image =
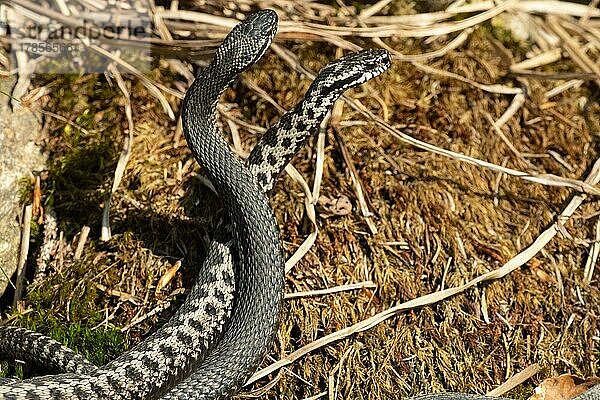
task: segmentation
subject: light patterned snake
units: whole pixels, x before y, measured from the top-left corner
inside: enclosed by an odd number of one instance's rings
[[[278,16],[272,11],[266,10],[251,15],[226,37],[209,66],[200,73],[186,94],[182,110],[184,132],[190,148],[223,201],[231,224],[218,233],[211,244],[204,266],[185,302],[172,319],[134,348],[103,367],[95,367],[65,347],[41,335],[17,328],[0,328],[0,351],[54,368],[64,373],[20,381],[6,380],[0,387],[0,398],[89,399],[222,399],[241,386],[262,360],[278,320],[282,297],[283,257],[277,225],[266,194],[273,186],[276,178],[290,159],[318,127],[332,105],[346,89],[356,86],[383,72],[390,64],[389,54],[382,50],[368,50],[351,54],[326,66],[319,74],[300,103],[265,134],[245,164],[233,155],[217,128],[215,109],[220,95],[240,73],[259,59],[269,46],[276,30]],[[454,394],[427,396],[431,399],[483,398]],[[585,400],[600,398],[596,392]]]

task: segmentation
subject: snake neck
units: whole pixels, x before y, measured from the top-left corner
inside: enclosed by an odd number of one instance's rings
[[[210,65],[200,72],[186,93],[182,107],[182,124],[185,137],[194,156],[207,173],[211,179],[222,180],[214,171],[216,167],[209,158],[202,156],[208,152],[228,153],[225,143],[220,140],[221,136],[216,122],[216,109],[219,98],[237,76],[227,72],[225,68],[220,68],[214,60]]]
[[[297,151],[304,146],[309,137],[314,135],[329,111],[332,105],[339,97],[343,90],[327,92],[313,82],[302,101],[297,104],[293,109],[284,114],[276,124],[270,127],[261,139],[260,143],[252,151],[246,163],[261,187],[267,193],[272,190],[279,175]]]

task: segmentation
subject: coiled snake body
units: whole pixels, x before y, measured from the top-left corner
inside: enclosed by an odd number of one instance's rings
[[[153,398],[212,399],[227,396],[247,379],[263,357],[277,322],[282,297],[283,259],[277,226],[266,196],[287,162],[317,128],[334,102],[346,89],[359,85],[384,71],[390,64],[389,54],[382,50],[368,50],[349,55],[326,66],[311,86],[304,99],[265,134],[248,159],[247,166],[233,155],[221,137],[215,120],[215,108],[220,95],[239,73],[257,61],[267,49],[276,31],[277,17],[273,11],[265,10],[251,15],[231,31],[217,51],[211,64],[200,73],[186,94],[182,110],[184,132],[190,148],[225,204],[232,227],[218,233],[211,244],[206,261],[187,299],[171,320],[134,348],[103,367],[95,367],[65,347],[41,335],[20,328],[0,328],[0,352],[33,361],[66,373],[19,381],[9,380],[0,385],[0,398],[19,399],[94,399],[146,399]],[[234,287],[237,295],[233,301]]]
[[[277,17],[273,11],[265,10],[251,15],[231,31],[217,51],[211,64],[200,73],[186,94],[182,110],[184,132],[190,148],[225,204],[231,225],[217,234],[209,248],[207,258],[194,286],[183,305],[169,321],[137,346],[103,367],[96,367],[61,344],[39,334],[18,328],[0,328],[0,353],[34,361],[63,373],[20,381],[6,380],[0,383],[0,398],[13,399],[223,399],[242,385],[262,359],[277,323],[282,298],[283,259],[278,230],[266,193],[273,188],[276,177],[310,135],[315,132],[331,106],[345,90],[363,83],[386,70],[390,64],[390,55],[384,50],[367,50],[349,55],[326,66],[319,74],[300,103],[265,133],[245,164],[232,154],[217,128],[215,110],[219,96],[238,74],[257,61],[267,49],[276,31]],[[456,394],[435,394],[421,397],[433,400],[483,399],[485,397]],[[599,387],[579,397],[586,400],[600,400]]]

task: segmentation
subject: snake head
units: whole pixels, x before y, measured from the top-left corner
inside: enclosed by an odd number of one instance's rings
[[[313,83],[310,90],[332,92],[340,93],[346,90],[357,86],[379,75],[389,68],[391,64],[391,56],[387,50],[381,49],[367,49],[355,53],[351,53],[326,65],[318,74]]]
[[[266,9],[257,12],[250,15],[243,21],[234,27],[226,37],[217,51],[213,64],[222,66],[228,75],[237,75],[259,60],[270,45],[277,30],[278,16],[273,10]]]

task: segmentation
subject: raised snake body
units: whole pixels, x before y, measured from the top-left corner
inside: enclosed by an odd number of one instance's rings
[[[344,90],[359,85],[384,71],[390,64],[389,54],[382,50],[369,50],[352,54],[328,65],[314,81],[304,99],[265,134],[249,158],[247,167],[232,154],[220,135],[215,121],[215,106],[220,95],[239,73],[257,61],[268,47],[276,31],[277,17],[273,11],[266,10],[251,15],[227,36],[210,65],[201,72],[186,94],[182,111],[184,132],[193,154],[203,167],[226,206],[233,226],[218,233],[210,246],[207,258],[194,286],[185,302],[170,321],[141,343],[112,362],[99,368],[88,365],[78,356],[58,343],[34,333],[19,328],[0,328],[0,351],[29,359],[69,373],[29,379],[22,382],[6,382],[0,386],[0,398],[97,398],[124,399],[169,398],[203,399],[224,397],[244,382],[262,358],[277,321],[282,296],[283,258],[277,227],[265,193],[273,187],[275,179],[292,156],[318,127],[331,106]],[[234,281],[237,286],[233,315],[225,325],[233,299]],[[25,342],[38,346],[33,348],[23,348]]]
[[[214,399],[226,397],[246,380],[263,357],[277,322],[282,298],[283,258],[277,225],[266,195],[289,160],[317,128],[334,102],[346,89],[359,85],[384,71],[390,64],[389,54],[382,50],[370,50],[351,54],[330,64],[321,71],[300,103],[265,134],[245,164],[232,154],[217,128],[215,110],[219,96],[239,73],[257,61],[267,49],[276,31],[277,17],[273,11],[266,10],[251,15],[226,37],[209,66],[200,73],[186,94],[182,110],[184,132],[190,148],[225,204],[231,226],[218,233],[210,246],[204,267],[184,304],[169,321],[137,346],[103,367],[95,367],[76,354],[42,335],[16,328],[0,328],[0,351],[20,357],[29,358],[66,373],[30,379],[20,382],[12,380],[0,384],[0,399],[64,399],[69,398],[92,399]],[[485,397],[457,394],[426,395],[421,399],[440,400],[481,399]],[[586,400],[600,400],[600,386],[579,397]]]

